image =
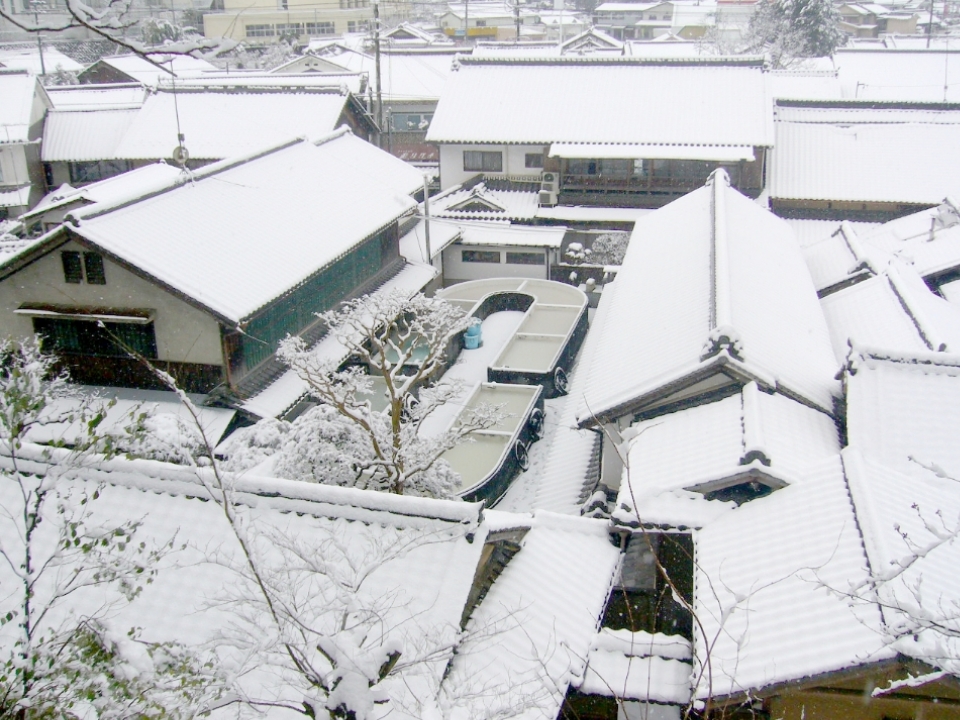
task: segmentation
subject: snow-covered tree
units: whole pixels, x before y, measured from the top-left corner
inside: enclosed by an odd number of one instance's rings
[[[794,59],[830,56],[839,47],[845,44],[846,36],[840,26],[841,19],[838,10],[830,0],[762,0],[756,7],[749,26],[749,46],[751,50],[767,52],[773,67],[785,67]]]
[[[193,718],[215,694],[208,669],[190,650],[177,644],[141,642],[137,628],[116,628],[109,622],[116,611],[139,594],[152,579],[157,562],[173,550],[173,537],[158,546],[141,540],[138,520],[126,518],[107,523],[95,519],[91,511],[99,496],[99,489],[59,481],[81,463],[91,449],[105,447],[95,430],[103,418],[103,409],[89,404],[55,367],[55,359],[42,353],[36,340],[17,342],[0,340],[0,505],[0,561],[4,582],[0,603],[0,718],[165,718]],[[45,472],[39,473],[19,455],[28,434],[39,427],[68,425],[82,429],[69,448],[49,446]]]
[[[504,416],[498,408],[485,405],[464,409],[453,426],[436,433],[423,433],[423,424],[438,408],[462,398],[465,385],[439,377],[446,367],[450,345],[471,321],[463,310],[440,299],[394,292],[366,296],[344,303],[341,308],[320,314],[330,333],[362,363],[339,370],[339,363],[309,349],[299,336],[282,341],[278,355],[308,383],[312,395],[328,408],[312,413],[295,431],[304,440],[313,433],[312,441],[300,444],[299,459],[287,456],[283,464],[302,478],[305,469],[316,468],[314,479],[372,489],[436,497],[451,496],[460,479],[441,456],[475,431],[496,426]],[[325,476],[330,464],[323,456],[335,449],[340,455],[340,474]],[[375,379],[383,385],[385,408],[377,409],[373,401]],[[313,428],[304,432],[303,424]]]

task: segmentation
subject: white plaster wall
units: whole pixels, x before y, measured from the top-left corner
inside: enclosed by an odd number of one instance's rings
[[[506,263],[506,252],[518,252],[545,253],[543,248],[505,246],[493,246],[461,245],[456,243],[443,250],[443,262],[444,280],[445,284],[479,279],[509,277],[518,277],[547,279],[547,265],[510,264]],[[487,251],[500,253],[501,263],[462,262],[460,255],[463,250]]]
[[[25,152],[26,146],[19,144],[0,146],[0,186],[21,186],[30,182],[30,175]]]
[[[512,176],[529,176],[531,180],[539,180],[540,176],[543,171],[543,168],[527,168],[525,165],[525,156],[529,153],[535,153],[545,157],[545,152],[546,146],[540,145],[511,145],[507,147],[505,167],[506,173]]]
[[[74,242],[69,242],[0,281],[0,336],[24,337],[33,334],[32,317],[12,313],[23,303],[40,303],[84,307],[105,307],[124,310],[150,310],[154,312],[158,359],[167,361],[219,365],[223,364],[219,325],[215,319],[139,276],[104,258],[106,285],[74,284],[65,283],[60,252],[70,250],[82,252],[85,248]]]

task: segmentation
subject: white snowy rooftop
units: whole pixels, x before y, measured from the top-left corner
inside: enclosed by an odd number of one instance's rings
[[[48,112],[44,127],[41,158],[44,162],[61,162],[92,161],[116,158],[117,147],[139,112],[139,107],[107,108],[88,109],[85,105],[79,109],[55,109]],[[174,144],[158,157],[169,157]]]
[[[824,106],[788,107],[780,100],[776,113],[776,140],[771,161],[769,192],[773,199],[893,202],[927,204],[938,204],[957,182],[956,168],[960,162],[960,111],[947,107],[933,109],[901,105],[877,108],[865,103],[849,103],[839,107]],[[890,148],[897,148],[897,162],[890,162]]]
[[[734,146],[768,146],[772,144],[771,114],[762,67],[752,60],[649,61],[633,58],[568,56],[551,58],[517,57],[500,59],[462,57],[445,90],[427,135],[431,143],[563,143]]]
[[[23,72],[0,72],[0,145],[10,143],[22,143],[28,140],[34,97],[37,92],[43,92],[36,77]]]
[[[175,94],[161,88],[146,99],[117,146],[113,157],[131,159],[152,159],[169,157],[178,144],[178,127],[185,137],[184,143],[193,159],[221,159],[254,151],[267,145],[298,136],[319,138],[338,127],[351,96],[336,89],[323,88],[271,91],[254,88],[221,90],[204,88],[178,89]]]
[[[439,99],[447,83],[456,56],[453,51],[439,51],[435,50],[417,52],[410,50],[399,52],[381,52],[382,92],[384,100],[396,101],[433,100]],[[370,86],[376,87],[376,65],[374,57],[365,53],[348,49],[336,48],[320,55],[323,59],[341,66],[351,71],[368,73]],[[471,5],[470,14],[474,17],[474,9]]]
[[[82,65],[48,44],[42,50],[43,57],[41,62],[40,52],[36,48],[12,47],[5,47],[0,50],[0,68],[24,70],[35,76],[41,75],[44,71],[48,74],[52,74],[59,70],[70,72],[76,72],[84,69]]]
[[[268,89],[273,88],[315,88],[319,87],[334,88],[344,87],[353,94],[360,94],[365,90],[367,82],[366,76],[358,72],[310,72],[298,74],[280,74],[263,71],[243,72],[239,70],[229,72],[211,72],[185,78],[161,78],[158,86],[163,89],[203,87],[214,89],[234,88],[239,87]]]
[[[188,77],[198,75],[205,72],[218,71],[217,67],[206,61],[185,55],[174,55],[167,58],[160,56],[153,58],[153,63],[136,54],[123,55],[102,58],[98,61],[118,70],[146,86],[155,86],[161,78],[174,76],[181,77]]]
[[[113,208],[100,205],[92,211],[75,211],[75,233],[190,298],[229,323],[238,322],[332,262],[354,246],[417,205],[409,195],[422,187],[422,176],[417,170],[342,129],[315,143],[300,139],[253,155],[213,164],[169,186],[166,190]],[[256,216],[270,221],[251,222],[251,208],[256,208]]]
[[[579,423],[590,422],[591,417],[614,418],[655,403],[667,402],[679,392],[706,392],[712,385],[756,380],[762,388],[781,392],[831,413],[839,387],[834,378],[837,368],[816,293],[791,230],[786,223],[730,187],[725,173],[717,170],[705,186],[638,220],[610,299],[601,297],[601,308],[607,301],[616,303],[590,331],[598,335],[597,361],[592,363],[578,413]]]
[[[753,381],[735,395],[635,424],[624,433],[629,471],[624,471],[613,517],[617,522],[632,526],[649,523],[674,526],[697,527],[703,525],[700,506],[695,495],[703,496],[741,483],[756,481],[774,490],[803,481],[812,466],[838,454],[840,446],[836,425],[830,416],[781,395],[762,392]],[[663,502],[662,495],[672,495],[674,502]]]
[[[147,93],[146,89],[143,85],[132,83],[120,83],[118,84],[93,84],[62,86],[51,86],[46,88],[47,93],[50,98],[54,108],[58,110],[73,109],[120,108],[134,108],[142,105]]]
[[[921,102],[960,102],[960,86],[953,80],[960,76],[960,53],[956,49],[946,52],[941,49],[918,49],[914,50],[886,49],[839,48],[833,55],[845,99]]]

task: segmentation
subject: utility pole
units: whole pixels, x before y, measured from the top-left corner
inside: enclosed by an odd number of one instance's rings
[[[468,44],[469,28],[469,0],[464,0],[464,40],[465,44]]]
[[[930,0],[930,9],[928,26],[927,33],[927,37],[926,48],[929,49],[931,45],[931,38],[933,30],[934,6],[934,0]]]
[[[375,117],[380,133],[380,139],[379,146],[383,148],[383,109],[381,75],[381,54],[379,0],[374,0],[373,4],[374,20],[375,71],[376,81],[375,89],[376,95],[376,112]]]
[[[42,33],[40,32],[39,19],[39,8],[40,2],[37,0],[33,0],[31,4],[33,8],[33,12],[35,21],[35,25],[37,28],[37,39],[41,70],[41,75],[46,76],[45,64],[42,46]]]
[[[520,28],[521,24],[520,19],[520,0],[515,0],[515,13],[516,35],[515,42],[519,43],[520,37]]]

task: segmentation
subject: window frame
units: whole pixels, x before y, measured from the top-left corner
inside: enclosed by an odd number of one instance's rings
[[[61,261],[64,278],[64,282],[68,284],[82,284],[84,280],[83,263],[81,253],[77,251],[61,251]]]
[[[463,167],[464,171],[473,172],[503,172],[503,152],[499,150],[497,151],[475,150],[463,150]],[[493,162],[495,158],[497,162]]]
[[[461,249],[461,262],[468,263],[503,264],[502,253],[498,250],[489,250]],[[494,261],[493,256],[497,256]]]
[[[544,161],[543,152],[538,153],[525,153],[524,161],[525,163],[525,168],[532,169],[544,169]]]
[[[506,251],[506,264],[520,265],[543,266],[547,265],[545,256],[542,252],[522,251]]]

